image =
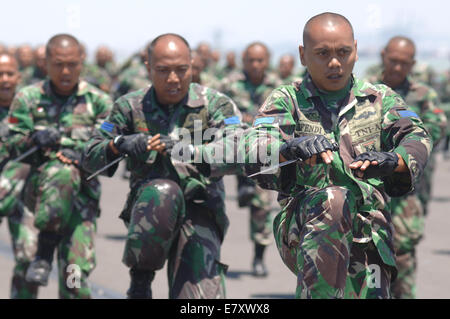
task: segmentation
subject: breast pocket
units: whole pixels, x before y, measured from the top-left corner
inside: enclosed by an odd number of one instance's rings
[[[356,155],[367,152],[372,151],[380,152],[381,148],[381,126],[378,122],[371,122],[355,127],[351,130],[352,140],[352,144],[355,151]]]

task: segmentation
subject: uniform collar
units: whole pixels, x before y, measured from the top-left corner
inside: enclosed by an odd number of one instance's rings
[[[300,89],[304,95],[307,99],[311,98],[315,96],[321,96],[320,92],[316,86],[313,82],[311,76],[307,72],[300,85]],[[375,94],[374,90],[364,85],[364,82],[359,80],[352,73],[351,78],[352,83],[351,90],[354,96],[362,97]]]
[[[258,86],[264,85],[267,86],[272,86],[274,81],[271,78],[271,77],[266,69],[263,80]],[[248,82],[249,83],[254,86],[256,86],[252,83],[251,83],[249,78],[246,72],[244,71],[242,71],[239,80]]]
[[[89,86],[87,82],[83,80],[79,80],[77,87],[74,93],[66,97],[74,96],[72,95],[78,96],[82,96],[86,94],[89,90]],[[51,88],[50,81],[50,79],[45,79],[41,88],[41,93],[50,96],[56,96],[56,95]]]

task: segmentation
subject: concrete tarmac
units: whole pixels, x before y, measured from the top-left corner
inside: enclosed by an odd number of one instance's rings
[[[249,238],[249,208],[242,209],[237,206],[236,195],[236,177],[227,175],[225,182],[227,193],[226,207],[230,221],[230,226],[222,248],[222,262],[229,265],[226,284],[228,298],[246,299],[261,298],[293,298],[296,285],[296,278],[282,262],[274,243],[267,248],[265,260],[269,271],[269,276],[265,278],[256,278],[251,275],[251,266],[253,255],[253,245]],[[450,298],[450,278],[449,274],[450,264],[449,230],[450,226],[450,161],[444,161],[439,153],[433,187],[433,196],[426,221],[425,235],[417,250],[418,259],[417,292],[418,298]],[[125,298],[129,283],[128,269],[122,264],[121,260],[125,241],[126,229],[123,223],[118,217],[123,206],[128,192],[128,182],[120,177],[122,169],[112,178],[101,177],[103,192],[101,203],[101,216],[98,220],[98,226],[96,238],[97,265],[90,277],[93,298],[107,299],[112,298]],[[10,282],[14,265],[7,223],[5,219],[0,226],[0,298],[5,299],[9,298]],[[152,288],[154,298],[168,299],[167,275],[165,268],[157,273]],[[40,287],[39,298],[53,299],[58,297],[58,289],[55,271],[53,271],[48,287]],[[279,211],[275,200],[276,196],[274,192],[274,215]]]

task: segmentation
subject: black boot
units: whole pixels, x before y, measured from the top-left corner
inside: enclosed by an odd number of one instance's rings
[[[128,299],[152,299],[151,283],[154,279],[155,273],[154,271],[144,270],[134,268],[130,268],[130,274],[131,280],[130,287],[127,292]]]
[[[28,282],[44,286],[47,286],[52,264],[54,252],[61,239],[61,236],[54,232],[40,231],[38,238],[38,246],[36,256],[34,260],[30,264],[27,270],[26,275],[26,279]]]
[[[255,243],[255,253],[253,261],[253,275],[257,277],[265,277],[269,274],[268,273],[267,269],[263,261],[263,257],[266,246]]]

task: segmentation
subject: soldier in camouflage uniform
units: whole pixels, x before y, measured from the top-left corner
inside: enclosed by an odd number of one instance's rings
[[[37,298],[38,286],[27,282],[25,278],[26,269],[33,258],[36,250],[37,236],[38,230],[33,226],[34,218],[33,214],[24,209],[23,203],[19,199],[27,176],[30,170],[30,166],[26,164],[9,162],[9,155],[3,144],[7,139],[9,130],[8,127],[7,115],[14,96],[16,87],[20,80],[20,75],[17,61],[13,56],[3,53],[0,57],[0,128],[1,147],[0,165],[2,172],[0,176],[0,222],[2,217],[7,216],[15,260],[15,265],[11,285],[10,297],[14,299],[19,298]]]
[[[283,86],[274,90],[260,109],[251,129],[241,144],[244,153],[254,157],[258,148],[267,149],[266,153],[272,157],[272,151],[279,155],[280,163],[289,160],[302,160],[296,164],[287,165],[269,174],[261,174],[256,177],[261,186],[277,190],[282,211],[274,219],[274,232],[278,249],[284,262],[297,277],[296,298],[390,298],[390,280],[396,277],[391,215],[387,204],[388,196],[401,196],[414,189],[432,148],[431,141],[419,117],[409,109],[399,95],[386,86],[360,81],[351,74],[357,57],[352,25],[345,17],[334,13],[324,13],[311,18],[304,27],[303,44],[299,47],[302,64],[308,69],[302,82]],[[267,159],[260,157],[257,164],[246,165],[247,173],[256,172]]]
[[[118,75],[117,86],[114,91],[114,96],[116,99],[123,95],[133,91],[149,87],[151,84],[145,64],[146,59],[146,49],[144,49],[139,53],[139,57],[137,59],[133,59],[128,67]]]
[[[21,74],[21,78],[22,80],[18,87],[19,89],[27,85],[27,81],[32,75],[34,68],[34,56],[32,47],[28,45],[22,45],[17,49],[16,53],[17,59],[19,63],[19,70]]]
[[[221,77],[222,79],[228,77],[231,73],[236,72],[238,68],[236,62],[236,55],[233,51],[229,51],[226,55],[226,63],[224,67],[220,70]]]
[[[290,84],[293,82],[301,80],[303,78],[298,73],[297,76],[294,72],[295,62],[294,56],[290,54],[286,54],[282,56],[279,58],[278,75],[283,85],[284,84]]]
[[[37,47],[34,51],[34,62],[35,60],[34,66],[31,67],[30,72],[22,75],[21,87],[27,86],[43,80],[44,80],[46,76],[45,53],[45,46],[43,45]]]
[[[450,116],[450,71],[448,70],[440,74],[437,88],[439,97],[442,103],[441,106],[448,120]],[[446,133],[443,149],[445,160],[450,158],[449,146],[450,148],[450,120],[447,121]]]
[[[214,90],[191,82],[191,58],[188,42],[178,35],[166,34],[155,38],[149,48],[147,65],[153,86],[130,93],[116,100],[110,115],[86,149],[83,165],[87,170],[94,171],[109,163],[121,154],[127,154],[132,160],[128,162],[131,173],[130,192],[121,217],[129,228],[122,261],[130,269],[131,283],[127,293],[129,298],[151,298],[152,292],[150,287],[156,271],[161,269],[168,259],[169,298],[225,298],[224,276],[225,266],[220,261],[220,249],[229,224],[224,205],[224,187],[221,176],[226,173],[227,165],[212,165],[196,160],[200,150],[205,151],[229,132],[240,127],[241,117],[240,112],[230,98]],[[205,134],[212,128],[216,129],[214,143],[206,144],[202,141],[197,141],[195,147],[191,143],[183,152],[187,157],[187,161],[181,161],[176,154],[176,145],[169,146],[166,138],[163,144],[159,134],[164,134],[176,140],[182,130],[186,139]],[[108,176],[112,176],[118,165],[107,170]],[[241,168],[235,164],[230,164],[230,169],[237,169]],[[195,164],[188,160],[196,153]]]
[[[249,44],[243,55],[243,72],[237,72],[232,74],[221,82],[219,90],[232,98],[238,106],[243,116],[244,123],[251,126],[258,109],[273,89],[277,87],[280,83],[277,78],[272,76],[267,73],[267,69],[269,62],[269,52],[267,48],[264,44],[257,42]],[[270,192],[262,189],[251,180],[244,175],[237,176],[238,186],[238,203],[240,207],[250,206],[250,238],[254,243],[253,274],[256,276],[266,276],[268,273],[263,258],[265,249],[272,241],[272,222],[271,213]]]
[[[209,73],[205,73],[204,71],[205,67],[204,61],[201,57],[196,51],[192,51],[191,56],[192,54],[192,81],[193,83],[197,83],[210,88],[217,88],[220,84],[218,80]]]
[[[96,65],[100,68],[107,72],[110,78],[114,81],[117,73],[117,68],[114,62],[113,56],[113,52],[106,46],[100,46],[97,50],[95,55]]]
[[[109,113],[112,102],[106,94],[84,81],[79,80],[83,58],[82,51],[77,40],[70,35],[63,34],[52,37],[47,44],[46,50],[49,79],[24,88],[18,92],[12,103],[9,117],[10,129],[12,134],[5,143],[11,156],[16,156],[36,145],[39,150],[23,160],[31,165],[31,171],[24,189],[24,202],[28,209],[34,213],[35,219],[34,225],[39,229],[36,257],[27,269],[26,278],[28,282],[46,286],[47,284],[55,249],[57,249],[59,274],[59,298],[90,298],[90,289],[86,279],[95,266],[95,252],[93,240],[96,228],[96,219],[99,214],[100,185],[97,178],[87,182],[85,172],[79,168],[83,146],[89,139],[95,125],[99,125]]]
[[[447,124],[447,120],[442,110],[438,108],[439,103],[436,91],[428,86],[413,79],[409,76],[415,62],[415,45],[411,39],[404,37],[393,37],[382,51],[383,70],[371,83],[381,83],[390,87],[403,98],[412,111],[419,115],[432,140],[435,147],[444,136]],[[393,198],[391,202],[392,217],[395,231],[394,242],[398,272],[398,276],[391,288],[394,298],[415,298],[416,294],[415,279],[417,261],[415,247],[423,236],[424,226],[424,206],[427,202],[421,202],[418,195],[425,193],[423,197],[428,197],[431,189],[426,187],[420,187],[431,183],[431,172],[422,176],[417,187],[417,191],[406,196]],[[432,170],[433,156],[431,156],[424,171]]]

